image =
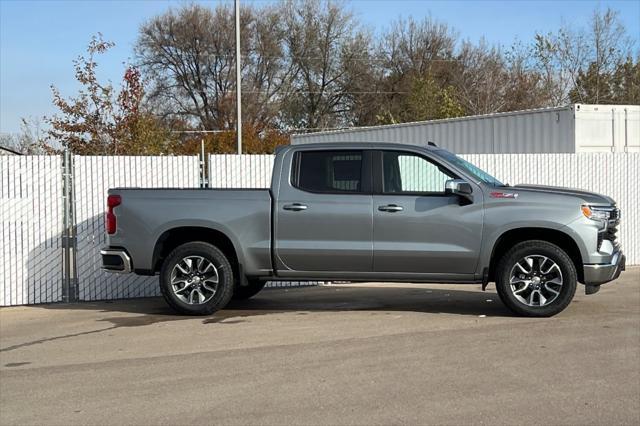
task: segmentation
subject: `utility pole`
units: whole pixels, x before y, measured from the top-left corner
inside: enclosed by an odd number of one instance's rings
[[[237,122],[236,126],[237,136],[237,148],[238,154],[242,154],[242,129],[241,106],[241,60],[240,37],[240,0],[235,0],[235,20],[236,42],[236,87],[237,109]]]

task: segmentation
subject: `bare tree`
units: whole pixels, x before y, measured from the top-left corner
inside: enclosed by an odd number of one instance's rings
[[[555,33],[550,33],[546,35],[537,34],[535,47],[539,65],[544,75],[546,88],[553,94],[551,102],[555,105],[563,105],[570,101],[600,103],[601,99],[602,86],[607,75],[611,75],[624,61],[630,55],[632,43],[616,12],[608,8],[604,13],[597,10],[593,13],[589,27],[576,29],[569,26],[564,26]],[[579,76],[585,74],[591,66],[594,78],[589,82],[593,86],[591,91],[592,96],[587,97],[585,93],[579,86]]]
[[[190,4],[156,17],[142,25],[135,49],[139,64],[153,85],[149,95],[156,108],[166,117],[179,118],[199,128],[213,130],[235,128],[235,46],[233,9],[227,5],[221,5],[213,10],[197,4]],[[280,104],[293,70],[290,61],[284,52],[285,31],[281,22],[281,6],[268,6],[257,11],[252,7],[244,7],[241,11],[241,41],[243,92],[243,111],[247,124],[259,127],[274,126]]]
[[[475,45],[468,41],[463,43],[458,57],[459,61],[459,70],[456,74],[456,85],[460,101],[466,109],[467,113],[472,115],[492,113],[502,111],[506,105],[505,88],[508,78],[505,61],[501,51],[498,47],[491,47],[482,39],[479,44]]]
[[[512,111],[553,106],[553,92],[549,90],[545,82],[544,75],[536,65],[534,50],[530,45],[525,45],[515,42],[509,50],[505,51],[504,58],[506,76],[506,83],[504,89],[504,97],[505,101],[502,110],[505,111]]]
[[[380,47],[380,51],[384,59],[386,68],[392,73],[398,76],[415,75],[424,75],[432,70],[437,63],[445,63],[444,68],[447,62],[454,60],[454,49],[457,42],[457,33],[446,24],[428,17],[416,23],[411,17],[407,20],[400,19],[391,25],[391,29],[383,35]]]
[[[352,106],[354,88],[357,81],[367,74],[361,65],[368,60],[369,38],[367,34],[359,30],[353,17],[340,4],[316,0],[292,1],[286,2],[285,13],[285,22],[287,37],[287,48],[295,70],[295,77],[292,83],[292,89],[281,119],[290,126],[316,129],[348,124]]]
[[[32,155],[46,154],[52,148],[48,144],[45,136],[41,128],[41,124],[39,119],[31,117],[32,118],[21,118],[20,132],[16,134],[4,134],[0,135],[0,145],[13,149],[23,154]]]
[[[420,21],[399,19],[391,25],[390,29],[383,33],[377,47],[376,63],[380,70],[379,90],[386,95],[376,97],[375,105],[379,105],[377,121],[382,123],[408,121],[430,118],[442,118],[439,114],[433,115],[425,111],[441,111],[441,105],[418,105],[419,101],[432,103],[441,98],[445,91],[451,92],[453,72],[456,68],[455,47],[457,43],[457,33],[447,25],[428,17]]]

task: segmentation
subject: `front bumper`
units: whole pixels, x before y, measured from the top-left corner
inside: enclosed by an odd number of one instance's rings
[[[100,251],[102,259],[102,269],[111,272],[124,273],[128,273],[132,272],[132,267],[131,258],[124,249],[112,248],[105,248]]]
[[[610,263],[606,264],[584,264],[584,284],[588,286],[595,286],[609,282],[618,278],[621,272],[625,270],[625,265],[626,259],[624,255],[620,250],[614,254]]]

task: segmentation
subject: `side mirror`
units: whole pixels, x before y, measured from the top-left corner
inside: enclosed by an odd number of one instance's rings
[[[472,187],[469,183],[462,179],[452,179],[445,182],[445,193],[459,196],[470,201],[473,201],[472,192]]]

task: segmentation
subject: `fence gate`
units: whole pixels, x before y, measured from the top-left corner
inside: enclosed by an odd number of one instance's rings
[[[63,300],[63,232],[64,228],[63,203],[62,158],[58,156],[0,156],[0,284],[0,306],[55,302]]]

